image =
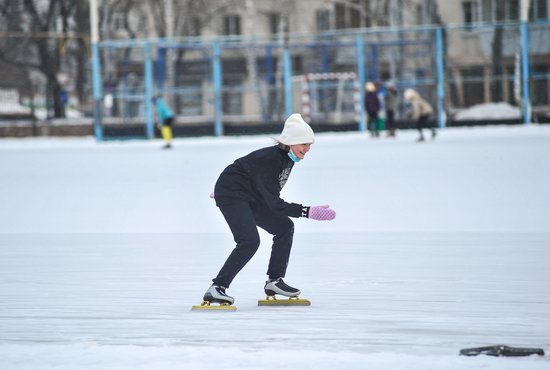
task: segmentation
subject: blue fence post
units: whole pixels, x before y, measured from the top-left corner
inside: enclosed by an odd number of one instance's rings
[[[378,80],[378,45],[376,44],[371,44],[371,56],[369,72],[369,80],[374,82]]]
[[[156,73],[156,78],[157,90],[162,91],[164,87],[165,71],[165,62],[166,50],[168,50],[164,47],[159,47],[157,50]]]
[[[101,67],[99,53],[99,47],[97,43],[92,43],[92,78],[93,100],[93,111],[94,133],[97,141],[100,142],[103,140],[103,131],[101,119],[102,111],[102,88]]]
[[[329,51],[327,45],[322,45],[322,71],[323,73],[327,73],[330,72],[330,58]]]
[[[214,98],[214,132],[215,136],[221,136],[224,134],[223,125],[222,97],[221,88],[222,90],[222,80],[221,55],[221,49],[219,41],[213,41],[212,50],[213,54],[211,59],[212,69],[212,78]]]
[[[284,76],[284,81],[285,103],[285,109],[286,117],[290,116],[293,112],[293,103],[292,80],[292,64],[291,53],[287,45],[283,50]]]
[[[145,83],[145,99],[146,121],[146,137],[151,140],[154,136],[154,123],[152,102],[153,94],[153,72],[151,50],[151,42],[146,42],[144,46],[144,65],[145,77],[144,75]]]
[[[273,59],[272,52],[272,47],[273,46],[270,45],[266,46],[266,79],[270,88],[271,88],[274,83],[275,79]]]
[[[527,126],[530,122],[531,118],[531,106],[529,90],[529,35],[528,22],[522,21],[520,25],[521,49],[522,78],[522,84],[523,116],[524,122]]]
[[[356,37],[356,65],[358,79],[359,101],[359,116],[358,129],[361,133],[366,131],[366,117],[364,103],[365,96],[365,92],[364,87],[366,82],[365,73],[364,43],[363,39],[363,35],[359,34]]]
[[[445,118],[444,103],[445,90],[444,89],[445,80],[444,71],[444,56],[443,33],[443,28],[440,27],[436,29],[436,58],[437,80],[437,101],[438,121],[438,125],[441,129],[446,126]]]

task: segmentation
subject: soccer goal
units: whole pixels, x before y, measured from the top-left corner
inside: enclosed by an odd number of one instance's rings
[[[302,114],[307,122],[331,123],[338,124],[344,123],[358,122],[360,115],[360,98],[359,83],[355,72],[342,72],[340,73],[311,73],[300,76],[301,86],[301,92]]]

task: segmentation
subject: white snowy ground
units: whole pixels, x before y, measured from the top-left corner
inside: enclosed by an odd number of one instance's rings
[[[287,200],[313,205],[329,203],[339,214],[332,223],[297,218],[295,240],[287,280],[313,302],[311,307],[259,307],[270,248],[270,237],[263,232],[261,249],[236,279],[228,292],[236,298],[237,312],[192,312],[233,246],[232,236],[209,195],[220,171],[236,157],[271,143],[268,137],[176,139],[173,151],[162,151],[160,141],[95,143],[92,139],[0,139],[0,370],[79,369],[379,369],[455,370],[472,369],[550,369],[550,357],[503,358],[458,356],[460,348],[499,344],[550,349],[550,126],[528,126],[451,129],[441,130],[436,142],[414,143],[416,132],[400,132],[397,140],[373,140],[360,133],[321,134],[304,161],[296,165],[282,195]]]

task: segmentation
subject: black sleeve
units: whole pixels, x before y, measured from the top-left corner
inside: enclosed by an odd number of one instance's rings
[[[280,198],[280,189],[279,191],[278,179],[273,180],[263,177],[261,171],[253,176],[252,181],[254,187],[261,195],[266,204],[272,211],[296,218],[303,216],[303,207],[301,204],[293,203],[289,203]]]

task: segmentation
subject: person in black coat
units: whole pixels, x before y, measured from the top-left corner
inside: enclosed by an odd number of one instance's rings
[[[333,220],[337,214],[328,205],[311,207],[296,203],[289,203],[280,198],[280,193],[295,164],[304,159],[314,141],[314,134],[312,129],[302,118],[300,114],[292,114],[286,121],[282,132],[276,140],[276,145],[260,149],[238,159],[223,170],[216,183],[213,196],[233,235],[236,245],[203,297],[204,301],[233,304],[234,299],[225,292],[235,277],[254,255],[260,244],[258,226],[274,236],[271,255],[267,272],[268,278],[263,289],[267,295],[281,294],[289,297],[298,296],[301,291],[286,284],[283,280],[285,276],[293,240],[294,224],[290,218],[306,217],[317,220]]]
[[[378,123],[379,117],[379,112],[381,107],[377,89],[375,84],[371,82],[366,82],[365,87],[366,91],[364,100],[365,110],[368,116],[368,126],[372,137],[378,137],[379,135]]]

